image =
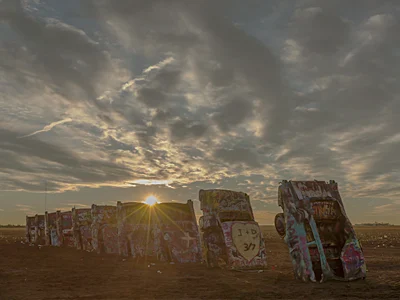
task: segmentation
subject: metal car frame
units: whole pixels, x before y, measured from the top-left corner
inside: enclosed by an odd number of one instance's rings
[[[345,281],[350,281],[366,277],[366,266],[362,248],[351,223],[346,213],[338,188],[338,184],[332,180],[328,182],[322,181],[292,181],[282,180],[278,190],[278,205],[282,207],[283,212],[275,216],[275,227],[288,246],[293,265],[295,277],[304,281],[321,282],[331,279]]]

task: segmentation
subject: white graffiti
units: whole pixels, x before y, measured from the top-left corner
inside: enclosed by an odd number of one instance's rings
[[[181,239],[186,241],[187,245],[187,249],[191,248],[190,247],[190,241],[192,240],[196,240],[196,238],[192,237],[189,236],[191,235],[187,232],[183,233],[186,235],[183,237],[181,237]]]
[[[236,223],[232,226],[232,236],[233,242],[235,246],[238,251],[245,259],[249,261],[258,255],[260,248],[260,233],[259,228],[256,224]]]

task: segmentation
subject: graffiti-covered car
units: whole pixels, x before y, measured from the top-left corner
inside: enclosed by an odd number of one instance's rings
[[[280,185],[278,191],[278,205],[283,208],[283,213],[278,214],[275,218],[275,226],[278,233],[284,240],[288,246],[293,265],[295,277],[304,281],[325,281],[329,279],[348,281],[366,277],[366,266],[362,249],[351,223],[346,214],[338,188],[338,184],[332,180],[328,183],[324,181],[289,181],[283,180]]]
[[[203,213],[199,220],[203,252],[203,257],[208,267],[219,267],[231,269],[262,269],[266,267],[266,251],[263,237],[258,223],[255,221],[249,197],[246,193],[227,190],[212,189],[214,190],[199,190],[200,207]]]
[[[26,216],[26,242],[29,243],[35,243],[36,241],[36,227],[35,216]]]
[[[62,212],[58,211],[57,214],[57,232],[61,246],[70,247],[75,247],[75,240],[73,235],[72,222],[72,212],[70,211]]]
[[[117,215],[118,231],[119,251],[120,255],[133,257],[139,259],[147,257],[154,260],[180,263],[201,262],[201,254],[198,230],[192,201],[188,200],[186,204],[180,203],[159,203],[152,206],[139,202],[117,203]]]
[[[39,245],[45,245],[45,215],[37,215],[39,214],[35,215],[35,243]]]
[[[192,201],[188,199],[187,203],[160,203],[155,205],[153,210],[157,226],[160,234],[157,238],[159,241],[160,251],[167,261],[178,263],[189,263],[200,262],[202,258],[199,233]]]
[[[45,215],[45,231],[46,245],[56,246],[60,246],[60,242],[59,237],[57,233],[57,212],[48,213],[46,210]]]
[[[118,254],[118,239],[117,216],[117,206],[105,205],[97,205],[93,204],[91,208],[92,218],[92,244],[93,248],[97,253]]]
[[[75,244],[75,246],[78,250],[82,250],[91,251],[92,249],[92,230],[91,226],[92,222],[91,208],[80,208],[78,209],[74,207],[72,210],[72,226]]]
[[[119,255],[124,256],[131,256],[135,258],[140,258],[146,256],[154,256],[156,251],[155,251],[153,235],[154,235],[152,223],[150,206],[140,202],[127,202],[123,203],[119,201],[117,203],[117,217],[118,235]]]

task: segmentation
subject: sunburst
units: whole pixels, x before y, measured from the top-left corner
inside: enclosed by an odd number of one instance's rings
[[[148,196],[145,200],[144,203],[150,206],[154,206],[155,204],[159,203],[159,200],[153,195]]]

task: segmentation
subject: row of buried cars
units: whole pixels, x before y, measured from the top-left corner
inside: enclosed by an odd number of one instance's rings
[[[117,206],[105,206],[93,204],[91,208],[74,208],[70,211],[64,212],[59,211],[31,217],[27,216],[26,223],[28,242],[36,244],[72,247],[83,250],[130,256],[139,260],[150,257],[159,261],[179,263],[205,262],[207,266],[238,270],[255,269],[263,269],[267,266],[266,247],[259,224],[255,220],[249,197],[246,193],[227,190],[199,190],[200,207],[203,213],[197,224],[192,200],[185,203],[159,203],[153,206],[138,202],[117,202]],[[275,216],[275,228],[287,245],[293,265],[295,277],[304,281],[321,282],[331,279],[346,281],[366,278],[366,267],[362,248],[344,208],[337,183],[333,181],[284,181],[280,183],[278,191],[278,204],[284,211]]]

